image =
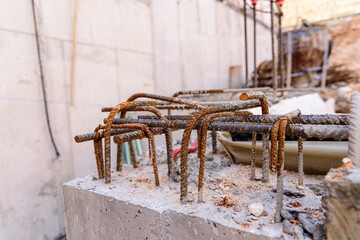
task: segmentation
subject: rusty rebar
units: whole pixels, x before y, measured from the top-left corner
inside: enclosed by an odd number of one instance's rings
[[[256,139],[257,135],[256,133],[252,133],[252,147],[251,164],[251,180],[255,180],[255,170],[256,154]]]
[[[292,125],[291,128],[287,129],[287,135],[297,136],[298,137],[323,139],[330,138],[338,140],[347,140],[348,136],[348,126],[342,125]],[[250,133],[254,132],[259,133],[271,133],[273,126],[272,124],[260,123],[238,122],[225,122],[213,121],[210,125],[208,130],[225,131],[236,133]],[[114,124],[135,123],[142,123],[147,125],[152,128],[154,127],[163,128],[170,128],[174,130],[184,129],[189,121],[187,120],[175,120],[173,121],[169,120],[165,121],[163,120],[141,119],[118,119],[114,119]],[[201,121],[199,121],[195,124],[194,129],[199,129]],[[88,140],[93,140],[92,138]]]
[[[198,158],[200,158],[199,174],[198,187],[198,201],[200,204],[203,200],[203,183],[204,179],[205,159],[206,147],[207,137],[207,133],[208,127],[211,121],[217,117],[232,116],[236,113],[232,112],[224,112],[222,113],[216,113],[210,114],[204,117],[203,121],[201,123],[200,129],[198,129],[198,135],[200,135],[200,138],[198,138],[199,142],[198,151]]]
[[[128,107],[143,106],[147,106],[156,105],[156,102],[152,101],[147,101],[145,102],[124,102],[119,104],[115,107],[112,110],[109,114],[106,123],[105,132],[104,130],[105,146],[105,183],[108,184],[111,182],[111,150],[110,145],[111,129],[113,122],[113,120],[118,112],[122,110],[123,108]]]
[[[277,160],[277,150],[278,146],[277,145],[279,129],[280,122],[278,119],[274,124],[272,129],[271,136],[271,149],[270,153],[271,155],[270,159],[271,163],[270,164],[270,168],[271,172],[275,172],[275,168]]]
[[[172,97],[177,97],[181,95],[196,95],[209,94],[226,93],[227,89],[225,88],[221,88],[223,89],[215,89],[197,90],[187,90],[179,91],[173,94]],[[171,109],[173,108],[168,108],[168,115],[171,115]],[[172,104],[170,101],[168,106],[170,106]],[[177,109],[180,110],[182,109]]]
[[[77,135],[74,138],[74,140],[78,143],[89,141],[100,138],[103,138],[104,136],[104,132],[102,131],[98,132],[95,132],[83,134]],[[117,135],[120,134],[135,131],[132,129],[111,129],[111,136]]]
[[[149,146],[149,156],[152,161],[154,174],[155,180],[155,185],[158,186],[159,186],[160,182],[159,181],[158,171],[156,159],[155,144],[154,139],[154,135],[148,126],[144,124],[125,124],[121,125],[114,125],[111,127],[118,128],[133,128],[138,129],[143,131],[144,135],[148,138]],[[135,169],[137,166],[137,161],[135,164],[133,161],[133,165]],[[120,141],[115,141],[119,144],[122,144],[122,142]],[[129,141],[129,145],[131,144]],[[134,155],[136,154],[134,153],[133,153]]]
[[[278,151],[277,172],[277,177],[276,198],[276,206],[275,219],[276,223],[281,221],[281,216],[280,214],[282,209],[283,197],[283,184],[284,172],[283,174],[284,169],[284,165],[285,151],[284,152],[285,146],[285,137],[286,127],[289,123],[288,119],[283,119],[280,121],[279,134],[279,142]]]
[[[147,98],[159,100],[171,103],[175,103],[182,104],[189,106],[191,106],[197,109],[201,109],[206,108],[199,105],[199,102],[194,101],[190,100],[180,99],[182,98],[171,97],[153,94],[145,93],[136,93],[129,97],[127,101],[133,101],[138,98]]]
[[[212,142],[212,146],[213,154],[217,154],[218,150],[217,149],[217,132],[213,130],[211,132]]]
[[[164,117],[168,120],[191,120],[192,118],[192,116],[190,115],[165,115]],[[138,116],[138,119],[157,119],[157,117],[148,115],[142,115]]]
[[[183,110],[196,109],[198,108],[194,106],[184,105],[178,105],[180,104],[173,105],[167,104],[165,105],[161,105],[157,106],[157,109],[178,110]],[[171,111],[170,112],[171,114]]]
[[[258,91],[253,91],[255,92],[250,92],[242,93],[240,96],[240,100],[244,101],[246,100],[253,99],[257,99],[259,100],[261,104],[262,114],[269,114],[269,109],[268,102],[265,95],[262,92]]]
[[[238,103],[226,104],[222,106],[218,106],[205,109],[201,110],[193,115],[193,119],[188,122],[185,128],[183,135],[181,146],[181,161],[180,165],[181,169],[181,188],[180,200],[183,204],[187,202],[187,180],[188,152],[188,148],[191,132],[195,125],[198,121],[200,119],[204,116],[213,113],[228,111],[233,111],[238,110],[255,107],[259,106],[260,102],[257,100],[250,100],[248,101],[240,102]]]
[[[280,158],[278,157],[277,156],[278,151],[279,152],[277,148],[277,139],[279,130],[281,123],[282,120],[289,122],[294,118],[301,115],[301,114],[300,110],[297,109],[286,114],[282,117],[278,118],[278,119],[274,124],[274,125],[271,136],[271,164],[270,169],[273,173],[275,169],[275,166],[279,164],[279,162],[275,162]],[[286,130],[286,128],[287,124],[282,126],[286,127],[281,131],[285,132]]]
[[[167,152],[168,174],[173,180],[175,174],[174,172],[175,170],[174,164],[172,160],[172,139],[171,130],[166,128],[165,133]],[[157,118],[163,120],[167,120],[164,116],[159,110],[154,107],[150,106],[133,106],[131,107],[127,107],[122,109],[121,112],[121,118],[125,118],[126,116],[126,112],[129,111],[145,111],[150,112],[156,115]],[[138,168],[138,165],[134,151],[133,143],[130,140],[129,145],[129,146],[131,161],[132,163],[134,168]],[[104,112],[108,109],[103,109]],[[121,145],[118,145],[118,149],[119,147]],[[150,150],[150,145],[149,148]]]
[[[262,136],[262,182],[265,183],[269,182],[269,144],[269,133],[263,133]]]
[[[322,115],[303,115],[292,118],[292,123],[297,124],[301,124],[324,125],[349,125],[349,114],[326,114]],[[263,123],[274,123],[278,118],[284,115],[237,115],[233,117],[216,118],[216,121],[229,122],[242,122]],[[186,115],[165,115],[165,118],[169,120],[190,120],[192,116]],[[145,115],[147,116],[138,116],[139,119],[158,119],[154,116]]]
[[[172,97],[177,97],[181,95],[197,95],[208,94],[225,93],[227,92],[227,90],[226,88],[222,88],[220,89],[214,89],[196,90],[185,90],[179,91],[173,94]]]
[[[172,134],[170,129],[164,129],[165,135],[166,144],[167,154],[168,175],[171,178],[169,179],[175,180],[175,175],[176,177],[175,170],[175,166],[172,158],[173,156],[173,145]]]
[[[122,144],[123,143],[117,145],[117,157],[116,170],[118,171],[122,171],[123,159],[122,148],[123,150]]]
[[[98,178],[100,179],[104,178],[104,169],[103,164],[104,166],[102,155],[102,140],[101,138],[93,141],[94,146],[94,150],[96,161],[97,168],[98,174]]]
[[[129,149],[130,157],[133,167],[134,168],[138,168],[138,164],[136,158],[135,152],[132,140],[130,143],[129,141]]]
[[[157,164],[156,160],[156,156],[155,145],[154,136],[150,129],[146,127],[145,126],[144,131],[147,136],[149,145],[149,157],[151,158],[153,167],[154,174],[155,180],[155,185],[158,186],[160,185],[160,181],[159,180]]]
[[[147,138],[146,134],[142,131],[136,130],[138,131],[129,132],[114,136],[114,142],[118,144],[118,143],[122,143],[134,140],[140,139]],[[154,136],[156,135],[160,135],[165,133],[163,128],[152,128],[152,132]]]
[[[303,140],[305,140],[301,137],[298,137],[298,184],[299,186],[303,186],[303,177],[304,173],[303,170]]]

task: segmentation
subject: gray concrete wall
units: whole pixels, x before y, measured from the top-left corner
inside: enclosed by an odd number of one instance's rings
[[[70,106],[70,92],[72,49],[73,16],[74,0],[55,1],[43,0],[36,1],[36,6],[46,88],[49,104],[50,120],[61,157],[54,161],[54,153],[47,130],[45,114],[43,103],[31,5],[31,1],[19,0],[15,1],[0,1],[0,74],[1,78],[0,95],[0,120],[1,126],[0,157],[0,239],[53,239],[64,233],[61,184],[69,179],[96,171],[91,143],[76,144],[73,140],[73,135],[92,131],[97,123],[101,122],[105,115],[99,111],[100,107],[112,105],[124,100],[134,92],[153,92],[170,95],[177,90],[187,89],[228,87],[228,68],[232,65],[243,65],[242,15],[214,0],[168,0],[110,0],[106,1],[94,0],[89,1],[78,0],[77,46],[75,84],[75,104]],[[267,30],[259,27],[259,61],[270,56],[270,36]]]

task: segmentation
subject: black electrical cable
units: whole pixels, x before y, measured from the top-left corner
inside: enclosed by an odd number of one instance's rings
[[[50,123],[49,116],[47,100],[45,87],[43,70],[42,65],[39,40],[37,25],[36,17],[35,6],[34,0],[32,0],[32,6],[34,23],[36,40],[37,48],[37,52],[39,64],[40,74],[41,81],[42,87],[43,97],[47,123],[48,129],[52,144],[54,148],[56,155],[56,159],[60,157],[60,154],[57,148],[53,135]]]

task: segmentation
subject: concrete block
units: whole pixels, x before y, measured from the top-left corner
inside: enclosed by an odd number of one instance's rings
[[[278,239],[282,237],[290,237],[283,233],[282,224],[275,224],[273,218],[275,211],[275,194],[269,190],[269,186],[251,182],[248,177],[251,168],[237,165],[227,166],[228,159],[216,155],[211,162],[207,162],[207,170],[205,176],[204,202],[200,204],[196,202],[197,192],[197,176],[193,176],[199,163],[191,160],[188,194],[191,202],[185,205],[179,202],[179,184],[168,180],[166,163],[160,163],[165,151],[158,150],[157,154],[160,184],[159,188],[154,186],[154,174],[146,154],[139,160],[141,167],[137,169],[125,164],[122,172],[112,171],[112,180],[111,184],[105,184],[103,179],[98,179],[96,173],[82,178],[78,178],[64,184],[64,196],[65,224],[68,239],[192,239]],[[318,209],[321,203],[321,199],[314,195],[310,189],[305,189],[306,196],[299,199],[304,205],[295,209],[286,204],[289,211],[304,211],[304,208]],[[256,202],[262,204],[264,211],[262,215],[257,217],[251,215],[249,205]],[[230,197],[237,207],[221,205],[225,196]],[[297,175],[288,172],[286,182],[290,188]],[[311,177],[307,181],[319,184],[319,179]],[[284,196],[286,203],[293,201],[293,197]],[[270,184],[276,183],[276,177],[272,175]],[[239,194],[233,193],[237,189],[241,189]]]
[[[64,203],[66,224],[67,240],[80,239],[167,239],[270,239],[273,238],[243,230],[235,224],[222,223],[211,217],[211,213],[218,214],[217,208],[186,206],[182,206],[179,204],[172,204],[161,196],[157,198],[155,193],[162,190],[156,189],[137,197],[131,197],[130,190],[123,186],[119,182],[108,185],[103,184],[101,180],[97,180],[92,176],[88,176],[84,178],[79,178],[64,184]]]
[[[351,169],[347,170],[330,171],[329,173],[325,178],[325,198],[324,200],[326,212],[326,236],[328,240],[343,239],[357,239],[360,234],[360,169]]]

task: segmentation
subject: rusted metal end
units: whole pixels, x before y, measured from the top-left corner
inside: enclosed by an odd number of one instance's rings
[[[256,153],[256,138],[257,134],[256,133],[252,133],[252,147],[251,164],[251,180],[255,180],[255,169]]]
[[[261,104],[262,114],[269,114],[269,109],[268,102],[265,95],[262,92],[258,91],[253,91],[255,92],[250,92],[242,93],[240,96],[240,100],[245,101],[245,100],[254,99],[259,99],[259,100]]]

